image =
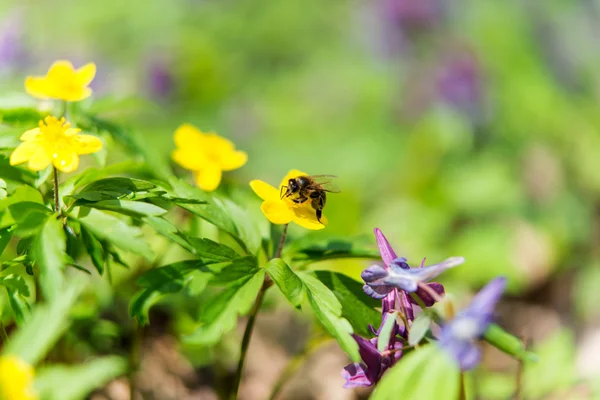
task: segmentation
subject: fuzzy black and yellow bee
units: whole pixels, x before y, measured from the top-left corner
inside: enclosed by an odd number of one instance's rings
[[[288,180],[287,186],[282,186],[280,193],[280,198],[290,197],[292,201],[298,204],[302,204],[308,200],[311,200],[311,206],[316,212],[317,221],[321,222],[322,212],[326,203],[326,192],[337,193],[341,191],[332,183],[332,179],[337,177],[334,175],[303,175]]]

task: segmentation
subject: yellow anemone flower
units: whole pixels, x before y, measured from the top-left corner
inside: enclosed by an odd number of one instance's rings
[[[71,172],[77,169],[79,162],[79,155],[94,153],[102,149],[102,142],[96,137],[91,135],[79,134],[80,129],[70,127],[70,123],[63,117],[59,120],[55,117],[49,116],[39,123],[39,127],[29,130],[22,134],[20,138],[23,142],[11,153],[10,164],[15,165],[28,161],[28,169],[35,171],[42,170],[52,163],[57,169],[63,172]]]
[[[34,377],[34,370],[31,365],[20,359],[14,356],[2,356],[0,359],[0,400],[37,400],[38,396],[33,389]]]
[[[295,203],[289,198],[285,198],[281,199],[280,194],[283,187],[287,185],[289,180],[307,174],[297,170],[291,170],[283,179],[278,189],[261,180],[254,180],[250,182],[250,186],[259,197],[264,200],[261,206],[261,210],[268,220],[274,224],[286,224],[293,222],[305,228],[315,230],[323,229],[328,222],[326,216],[322,215],[320,223],[317,219],[316,212],[312,207],[310,200],[300,204]]]
[[[40,76],[36,77],[28,76],[25,81],[25,90],[31,95],[37,98],[46,99],[48,98],[69,101],[80,101],[90,96],[93,92],[88,86],[94,78],[96,73],[96,65],[93,63],[89,63],[78,69],[74,69],[73,65],[68,61],[61,60],[54,63],[50,68],[45,76]]]
[[[236,151],[233,143],[213,132],[205,133],[190,124],[183,124],[174,132],[174,139],[176,147],[172,154],[172,159],[181,166],[186,169],[193,171],[197,186],[206,191],[213,191],[219,186],[222,176],[222,171],[229,171],[237,169],[244,165],[247,160],[247,154],[242,151]]]

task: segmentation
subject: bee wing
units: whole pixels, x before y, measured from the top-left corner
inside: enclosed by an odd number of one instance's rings
[[[338,177],[335,175],[312,175],[308,176],[315,182],[315,189],[322,189],[328,192],[335,193],[340,193],[341,191],[337,185],[332,182],[332,178],[333,179]]]

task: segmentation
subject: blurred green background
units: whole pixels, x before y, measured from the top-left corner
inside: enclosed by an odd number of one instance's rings
[[[173,147],[172,133],[180,123],[191,122],[203,130],[215,130],[249,153],[249,164],[225,178],[240,183],[259,178],[275,185],[292,167],[313,174],[336,174],[343,193],[330,196],[326,210],[330,222],[328,234],[371,234],[373,227],[380,227],[399,251],[415,264],[425,257],[433,263],[452,255],[463,255],[468,262],[444,277],[449,293],[475,289],[499,274],[510,277],[510,294],[501,309],[501,322],[531,342],[550,345],[548,353],[565,355],[558,361],[541,364],[539,375],[567,377],[563,389],[600,374],[600,254],[598,250],[600,211],[600,23],[600,0],[495,1],[491,0],[379,0],[361,1],[305,0],[300,1],[204,0],[6,1],[2,0],[0,27],[0,86],[6,98],[23,96],[22,81],[27,74],[41,75],[55,59],[69,59],[77,66],[89,61],[97,62],[94,107],[111,109],[110,118],[130,126],[154,154],[166,159]],[[502,374],[482,384],[493,398],[502,398]],[[331,266],[356,277],[365,263],[354,262]],[[538,388],[540,396],[555,389],[558,379],[548,379],[549,390]],[[109,153],[109,162],[120,157]]]

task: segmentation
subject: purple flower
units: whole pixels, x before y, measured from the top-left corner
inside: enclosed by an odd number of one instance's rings
[[[378,350],[378,337],[368,340],[357,335],[352,335],[359,347],[359,353],[363,362],[348,365],[341,371],[341,375],[346,381],[343,388],[364,387],[368,387],[378,382],[385,371],[399,360],[402,355],[402,343],[396,335],[397,331],[393,330],[388,343],[384,352],[380,353]],[[382,315],[382,323],[376,335],[378,335],[385,322],[386,315]]]
[[[148,85],[151,96],[161,99],[168,98],[173,93],[175,85],[175,81],[173,73],[171,69],[166,62],[155,60],[150,62],[148,73]]]
[[[479,111],[478,107],[483,98],[483,89],[480,66],[475,56],[470,51],[458,51],[451,55],[447,61],[443,62],[437,74],[437,90],[442,101],[458,110],[463,112],[472,117],[476,117],[476,115]]]
[[[408,302],[413,300],[405,294],[415,292],[427,306],[433,305],[435,301],[429,291],[422,288],[422,284],[434,278],[447,269],[462,264],[465,258],[459,257],[453,257],[446,260],[441,263],[430,266],[424,266],[423,262],[420,268],[410,268],[404,257],[397,257],[386,238],[379,229],[375,229],[376,238],[385,267],[378,265],[374,265],[369,267],[362,272],[361,276],[365,282],[363,288],[366,294],[377,299],[384,299],[396,290],[401,290],[404,298]],[[430,290],[434,291],[440,295],[444,293],[444,289],[442,285],[436,282],[427,284]]]
[[[481,351],[477,346],[475,342],[481,338],[492,321],[494,307],[500,298],[506,286],[506,279],[502,277],[493,280],[486,285],[472,300],[471,304],[465,309],[459,312],[454,319],[445,324],[442,328],[440,343],[443,348],[447,350],[458,363],[462,370],[468,370],[473,368],[479,363],[481,356]]]

